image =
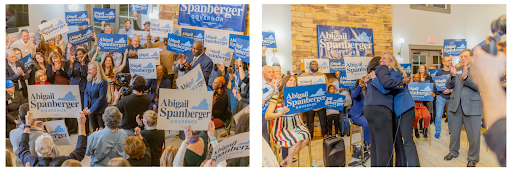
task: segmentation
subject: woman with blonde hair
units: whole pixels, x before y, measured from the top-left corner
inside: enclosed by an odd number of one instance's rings
[[[173,146],[168,146],[163,152],[160,159],[160,167],[180,167],[179,165],[175,165],[175,161],[177,162],[180,160],[175,160],[179,150],[177,147]],[[182,154],[184,154],[183,152]]]
[[[108,105],[106,99],[106,95],[108,87],[105,74],[99,62],[93,61],[88,64],[87,79],[86,89],[84,95],[84,113],[88,116],[93,132],[100,128],[105,127],[102,119],[102,114],[104,113],[105,109]]]
[[[34,77],[35,82],[34,85],[50,85],[50,83],[46,81],[47,79],[47,75],[45,71],[41,70],[37,70],[35,74],[35,79]]]
[[[136,117],[136,120],[139,125],[139,128],[145,129],[140,132],[140,133],[147,143],[150,148],[151,152],[151,165],[154,166],[159,166],[160,164],[160,159],[162,155],[162,147],[165,147],[165,131],[163,130],[156,130],[158,114],[152,110],[147,110],[143,115],[143,120],[140,120],[139,117]]]
[[[81,163],[78,161],[74,159],[69,159],[65,161],[64,161],[61,166],[62,167],[82,167]]]
[[[117,157],[112,159],[108,162],[108,167],[131,167],[130,163],[125,158],[121,157]]]
[[[291,167],[293,161],[293,157],[298,154],[300,150],[307,146],[309,141],[310,141],[311,135],[302,120],[298,114],[286,115],[291,110],[285,106],[284,97],[284,87],[293,87],[297,85],[297,80],[295,76],[286,75],[288,76],[283,77],[281,83],[279,87],[279,93],[274,93],[270,102],[267,110],[265,114],[265,120],[273,120],[273,127],[271,131],[271,135],[276,144],[289,148],[288,155],[280,164],[282,166]]]

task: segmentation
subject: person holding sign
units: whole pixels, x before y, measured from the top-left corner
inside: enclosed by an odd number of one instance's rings
[[[33,61],[29,68],[30,70],[28,71],[30,75],[30,78],[28,79],[29,85],[34,85],[36,80],[36,72],[40,70],[46,72],[46,69],[48,65],[48,63],[40,52],[36,52],[35,59],[37,61]],[[45,72],[45,83],[47,79],[47,74]]]
[[[49,55],[55,51],[56,51],[61,55],[63,55],[63,50],[59,47],[57,46],[55,42],[55,38],[51,38],[47,39],[47,43],[46,43],[43,35],[44,31],[42,30],[40,30],[39,33],[41,34],[40,43],[41,44],[40,48],[40,52],[42,52],[45,57],[49,57]]]
[[[22,50],[22,57],[24,57],[30,54],[32,55],[32,59],[35,54],[36,50],[35,45],[31,42],[29,40],[29,33],[27,29],[23,29],[20,31],[20,35],[21,39],[14,42],[15,43],[10,44],[8,48],[10,49],[17,48],[21,50]]]
[[[84,95],[84,104],[85,108],[83,111],[89,118],[90,123],[93,131],[97,131],[99,129],[104,127],[104,123],[102,119],[102,114],[104,113],[105,109],[108,105],[106,101],[106,95],[108,87],[105,74],[103,70],[98,62],[93,61],[88,64],[87,77],[87,82]]]
[[[424,103],[424,101],[415,101],[415,107],[414,105],[415,113],[415,117],[413,125],[416,139],[417,138],[419,138],[418,127],[418,123],[419,119],[423,118],[424,128],[423,133],[424,138],[428,138],[428,128],[430,123],[431,117],[429,110],[426,107]],[[421,77],[420,73],[416,73],[413,78],[413,82],[421,82]],[[430,94],[434,97],[435,97],[435,94],[433,93]]]
[[[440,138],[440,135],[442,130],[441,128],[442,116],[445,112],[445,106],[449,106],[450,96],[452,89],[447,89],[443,91],[437,91],[436,105],[435,120],[435,138]],[[444,56],[442,59],[443,68],[440,70],[436,72],[435,76],[449,76],[450,72],[450,65],[452,65],[452,57],[450,56]],[[448,122],[448,128],[450,124],[448,121],[450,116],[450,112],[447,112],[446,117],[446,122]]]
[[[128,54],[126,58],[125,56],[125,59],[139,59],[138,58],[137,50],[139,49],[143,49],[143,47],[144,46],[140,45],[140,38],[137,34],[136,36],[134,36],[132,41],[130,45],[129,43],[127,47],[128,51]],[[130,71],[129,66],[125,66],[122,72],[125,73],[130,73]],[[127,63],[125,63],[129,65],[129,61],[127,60]]]
[[[160,64],[166,67],[168,71],[167,78],[172,81],[171,82],[174,87],[175,70],[174,72],[173,66],[176,62],[177,54],[168,50],[167,49],[167,38],[163,38],[163,40],[155,42],[156,43],[151,42],[147,42],[148,49],[149,48],[158,48],[161,50],[160,53]],[[148,34],[146,41],[147,40],[151,40],[151,34]]]
[[[326,109],[327,119],[327,131],[329,136],[333,135],[332,134],[332,130],[333,122],[334,120],[335,134],[336,136],[336,133],[340,132],[340,124],[336,124],[340,122],[340,111],[338,110],[330,109]],[[331,93],[336,94],[336,88],[334,85],[330,85],[328,88],[328,92]],[[329,101],[327,99],[325,103],[325,105],[328,105]],[[343,132],[342,135],[343,137]],[[347,119],[348,121],[348,118]]]
[[[271,135],[276,142],[275,143],[287,148],[289,148],[288,152],[288,156],[279,164],[282,166],[291,167],[293,162],[293,157],[298,154],[300,150],[307,146],[312,136],[304,124],[302,120],[299,116],[299,114],[285,115],[291,110],[285,106],[284,99],[284,87],[292,87],[296,86],[297,80],[295,76],[288,75],[283,78],[279,87],[279,93],[274,93],[270,102],[267,110],[265,114],[265,120],[273,120],[273,128],[271,131]]]
[[[46,69],[48,77],[48,81],[52,84],[67,85],[69,85],[69,82],[70,78],[67,73],[69,70],[69,62],[66,61],[62,59],[62,54],[56,51],[54,51],[49,55],[50,65],[49,63]]]
[[[308,129],[312,136],[314,136],[314,120],[315,112],[317,113],[321,124],[321,133],[324,138],[328,136],[327,131],[326,125],[327,123],[326,109],[324,108],[321,108],[310,111],[308,111],[304,114],[306,115],[307,125]],[[314,76],[324,76],[325,80],[323,81],[327,82],[328,81],[324,73],[318,71],[319,69],[318,63],[315,61],[311,61],[309,67],[310,67],[310,71],[303,74],[299,77]]]
[[[150,90],[149,94],[151,98],[151,103],[148,109],[157,112],[158,107],[159,89],[162,88],[166,88],[171,89],[172,85],[171,80],[167,79],[167,68],[161,65],[157,65],[156,70],[157,75],[157,79],[149,79],[146,84],[144,88],[144,91]]]
[[[119,34],[125,34],[129,36],[129,38],[132,38],[132,33],[133,29],[131,27],[132,23],[131,20],[127,19],[124,22],[124,29],[120,29],[118,33]]]
[[[15,52],[15,51],[11,50],[7,50],[6,54],[7,58],[6,63],[6,80],[10,80],[14,82],[14,86],[16,91],[21,91],[24,97],[28,97],[27,85],[26,84],[25,79],[29,79],[30,75],[26,70],[24,64],[20,61],[16,61]],[[17,84],[20,84],[21,82],[21,87]]]
[[[78,117],[79,127],[79,135],[77,139],[77,144],[75,150],[68,156],[53,156],[53,152],[55,151],[55,145],[52,136],[46,133],[38,137],[35,142],[35,151],[37,152],[37,156],[31,154],[29,144],[29,138],[31,130],[31,126],[35,120],[33,117],[32,112],[28,111],[25,119],[26,123],[24,131],[21,137],[21,142],[19,146],[20,150],[18,156],[21,160],[22,164],[30,163],[30,167],[56,167],[61,166],[63,162],[69,159],[74,159],[78,161],[82,161],[85,156],[86,151],[86,147],[88,143],[88,139],[86,135],[85,128],[86,119],[84,113],[80,112]]]
[[[122,71],[126,65],[127,57],[128,53],[128,49],[127,49],[124,55],[124,57],[119,57],[123,60],[121,65],[120,65],[116,67],[116,64],[113,57],[111,55],[107,55],[104,60],[101,66],[105,73],[107,82],[108,84],[107,97],[106,95],[108,105],[112,105],[114,101],[114,96],[113,96],[115,89],[114,81],[117,74],[117,73]],[[100,47],[97,47],[97,51],[93,57],[97,57],[96,56],[101,49]],[[122,54],[116,53],[114,54],[118,55]]]

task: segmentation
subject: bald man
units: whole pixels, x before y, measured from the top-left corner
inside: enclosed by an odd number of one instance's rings
[[[136,36],[133,37],[132,41],[127,47],[129,51],[128,52],[127,58],[128,58],[126,62],[126,66],[124,68],[122,72],[125,73],[130,73],[129,63],[129,59],[138,59],[137,49],[144,49],[142,45],[140,45],[140,37],[136,35]]]
[[[262,73],[263,79],[262,83],[263,97],[263,101],[265,101],[265,102],[269,100],[273,91],[276,89],[276,86],[273,80],[275,76],[274,73],[274,69],[270,66],[264,66],[262,69]]]
[[[194,68],[199,64],[200,64],[202,72],[206,83],[210,82],[209,81],[210,74],[213,68],[213,63],[211,59],[205,54],[204,53],[203,43],[200,41],[195,41],[192,47],[192,52],[188,53],[184,56],[179,56],[179,62],[178,60],[179,65],[175,65],[179,67],[179,69],[178,78],[185,74],[190,70]]]

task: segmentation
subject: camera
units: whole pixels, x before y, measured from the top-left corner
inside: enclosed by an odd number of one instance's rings
[[[493,55],[497,55],[498,51],[502,51],[502,52],[506,53],[506,15],[502,15],[491,23],[491,30],[493,34],[494,35],[487,38],[483,41],[483,42],[479,44],[485,51]]]
[[[130,74],[131,73],[124,73],[118,72],[120,73],[117,73],[115,78],[114,81],[114,85],[119,92],[120,90],[122,96],[130,95],[132,93],[132,89],[130,83],[130,82],[132,78]]]

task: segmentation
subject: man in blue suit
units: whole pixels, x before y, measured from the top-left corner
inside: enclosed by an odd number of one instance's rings
[[[200,41],[195,41],[192,47],[192,52],[188,53],[184,56],[179,56],[179,65],[177,65],[179,68],[178,78],[187,73],[192,69],[196,67],[199,63],[201,65],[201,69],[206,83],[208,83],[211,71],[212,71],[214,65],[211,59],[205,54],[204,53],[203,43]]]

